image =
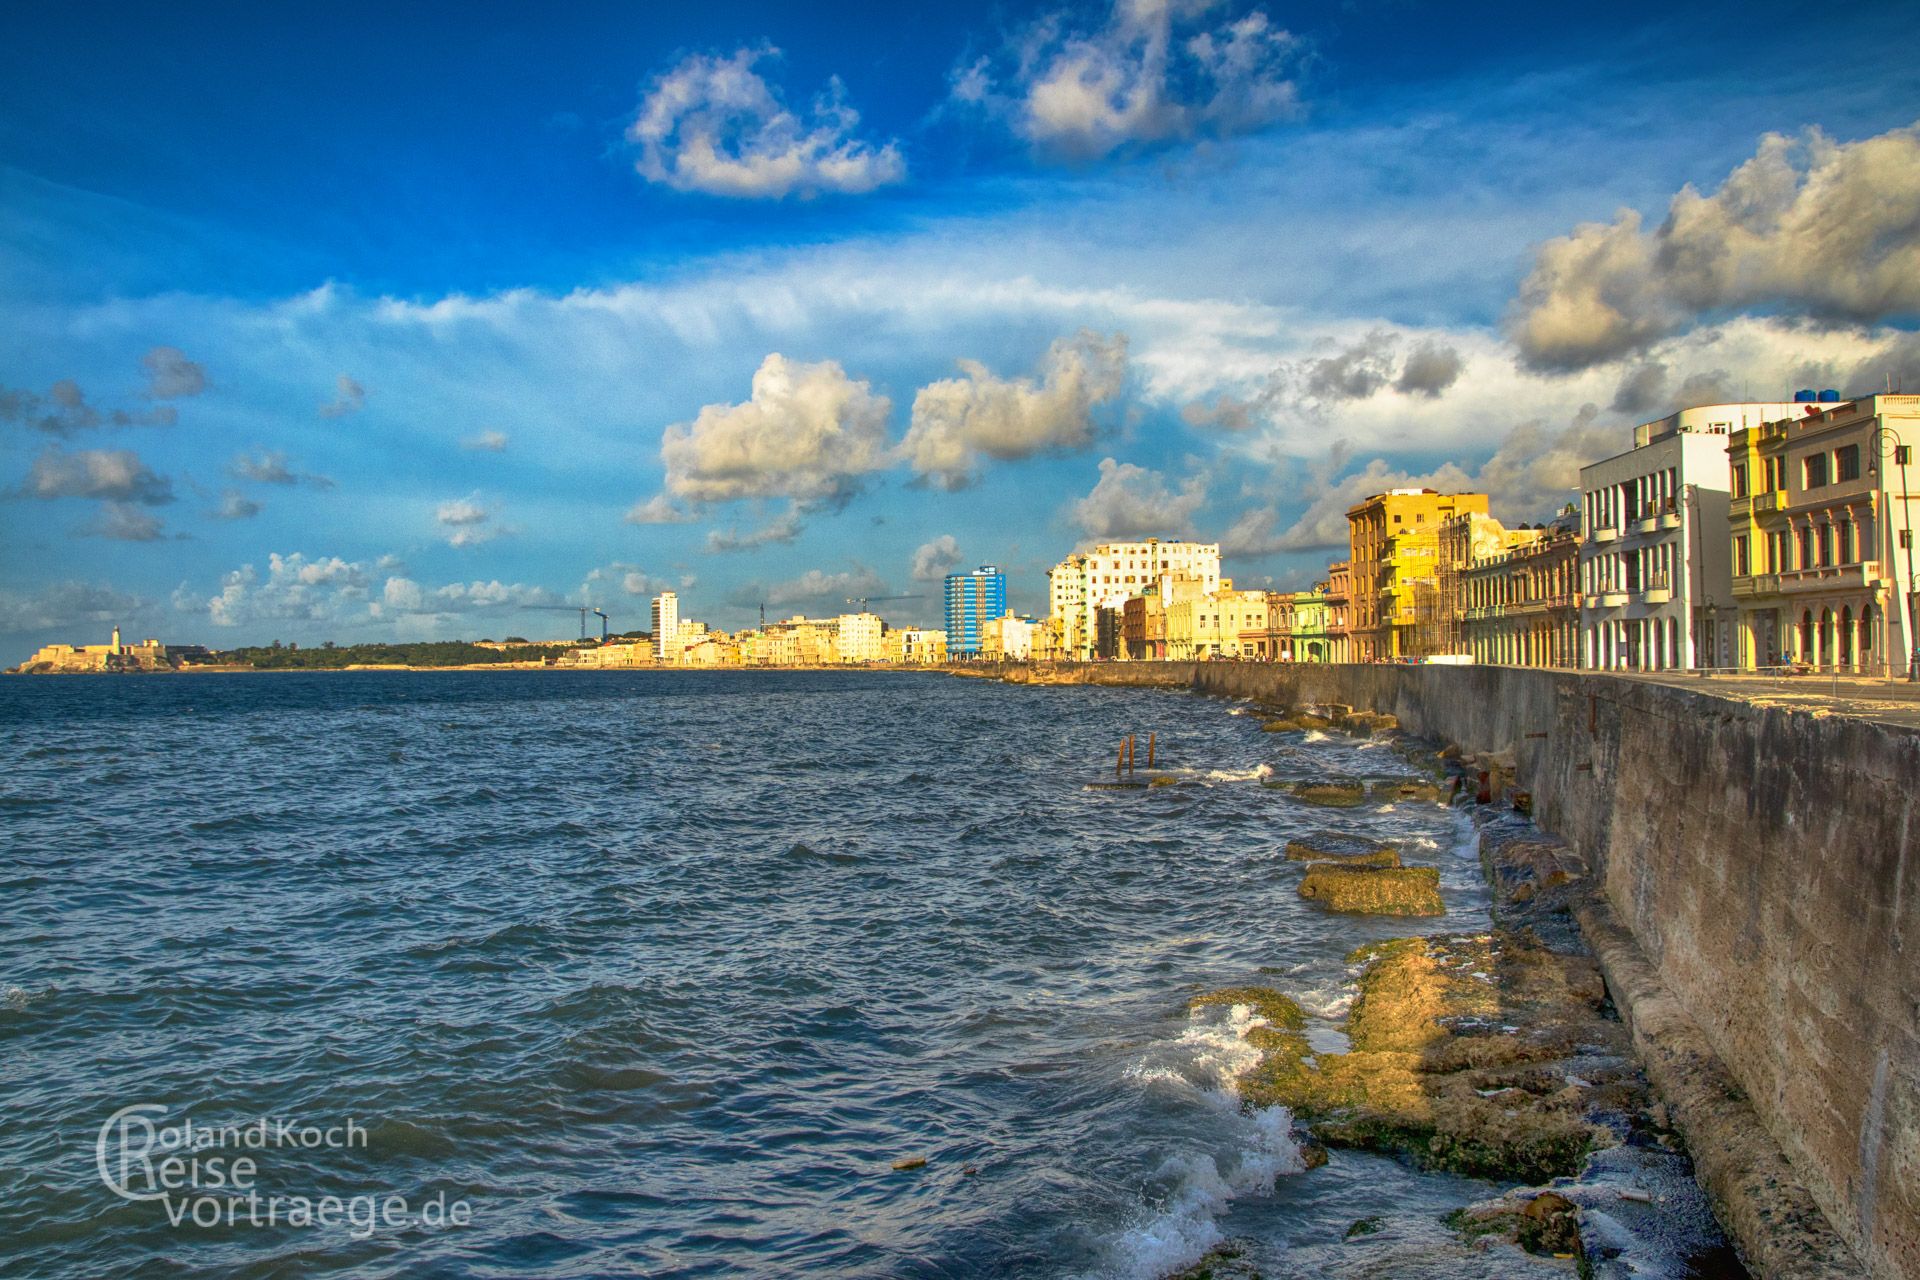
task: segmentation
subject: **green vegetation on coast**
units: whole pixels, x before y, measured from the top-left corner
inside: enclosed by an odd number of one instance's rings
[[[301,648],[286,646],[249,647],[217,652],[213,657],[214,663],[266,670],[335,670],[359,666],[451,667],[527,663],[555,658],[577,645],[565,644],[515,646],[504,650],[463,641],[432,641],[411,643],[385,643]]]

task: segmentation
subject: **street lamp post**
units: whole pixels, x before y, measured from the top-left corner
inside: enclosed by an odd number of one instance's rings
[[[1911,505],[1912,493],[1907,474],[1913,449],[1894,431],[1883,423],[1875,428],[1872,437],[1876,459],[1890,461],[1900,468],[1901,494],[1904,528],[1902,532],[1907,574],[1906,609],[1909,650],[1909,682],[1920,682],[1920,634],[1915,633],[1920,620],[1920,601],[1914,571],[1914,528]]]

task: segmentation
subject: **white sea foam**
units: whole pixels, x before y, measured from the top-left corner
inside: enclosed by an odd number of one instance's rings
[[[1205,771],[1201,776],[1210,781],[1226,782],[1260,780],[1272,776],[1272,768],[1270,764],[1262,763],[1249,769],[1241,770],[1218,769]]]
[[[1305,743],[1316,743],[1330,741],[1330,736],[1324,732],[1316,729],[1307,729],[1302,740]]]
[[[1148,1087],[1188,1091],[1215,1112],[1230,1131],[1225,1150],[1173,1152],[1163,1160],[1150,1181],[1165,1191],[1108,1242],[1109,1264],[1100,1274],[1110,1280],[1153,1280],[1194,1263],[1224,1240],[1217,1222],[1238,1196],[1271,1194],[1277,1178],[1305,1172],[1305,1160],[1292,1134],[1292,1116],[1284,1106],[1271,1106],[1242,1113],[1236,1079],[1259,1062],[1261,1051],[1246,1040],[1251,1029],[1269,1024],[1248,1005],[1236,1004],[1222,1012],[1218,1007],[1195,1009],[1181,1035],[1127,1074]]]

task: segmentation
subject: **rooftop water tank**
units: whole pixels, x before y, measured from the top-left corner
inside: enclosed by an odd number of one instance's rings
[[[1804,389],[1795,391],[1794,398],[1794,403],[1811,403],[1816,402],[1817,396],[1816,392],[1812,389]]]
[[[1823,389],[1818,394],[1818,402],[1823,403],[1836,403],[1840,401],[1840,393],[1835,389]]]

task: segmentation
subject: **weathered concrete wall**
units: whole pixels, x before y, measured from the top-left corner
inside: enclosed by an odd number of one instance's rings
[[[1608,901],[1730,1072],[1825,1214],[1875,1278],[1920,1277],[1920,812],[1920,732],[1850,719],[1756,707],[1712,694],[1601,675],[1487,667],[1330,666],[1203,663],[1021,669],[1014,675],[1116,684],[1177,684],[1212,693],[1299,703],[1339,702],[1395,715],[1405,728],[1477,751],[1513,752],[1518,784],[1533,793],[1537,821],[1580,848],[1598,866]]]

